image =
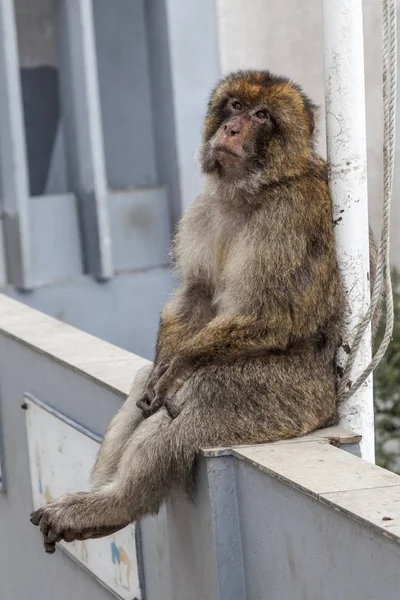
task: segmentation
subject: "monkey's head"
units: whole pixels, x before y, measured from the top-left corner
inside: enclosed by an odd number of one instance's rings
[[[300,174],[308,168],[313,156],[315,107],[298,85],[283,77],[276,76],[267,71],[239,71],[228,76],[218,84],[211,97],[205,122],[201,158],[202,172],[239,184],[248,181],[263,185]]]

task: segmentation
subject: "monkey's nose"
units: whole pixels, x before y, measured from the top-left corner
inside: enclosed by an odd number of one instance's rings
[[[240,128],[237,126],[233,125],[229,126],[227,123],[224,128],[226,134],[229,135],[229,134],[234,137],[235,136],[239,134],[240,134]]]

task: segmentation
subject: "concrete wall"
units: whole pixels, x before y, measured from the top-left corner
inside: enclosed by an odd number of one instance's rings
[[[334,600],[341,598],[356,600],[398,600],[400,547],[400,477],[363,461],[344,449],[354,450],[360,438],[336,427],[301,438],[280,443],[203,451],[196,472],[197,488],[191,501],[178,493],[156,516],[142,521],[139,554],[142,560],[144,591],[141,600]],[[101,435],[128,392],[135,373],[144,363],[143,359],[81,332],[12,300],[0,295],[0,357],[1,461],[4,490],[0,494],[0,600],[47,600],[60,599],[111,600],[111,595],[92,575],[59,550],[51,557],[43,552],[39,533],[29,522],[32,501],[25,413],[21,408],[26,393],[31,394],[94,433]],[[72,470],[63,475],[70,488],[74,475]]]

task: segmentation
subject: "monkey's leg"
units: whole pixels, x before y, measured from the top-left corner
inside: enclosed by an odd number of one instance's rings
[[[95,488],[99,488],[109,483],[115,475],[121,457],[125,449],[126,444],[133,432],[140,424],[143,420],[143,413],[137,406],[138,400],[143,397],[146,388],[153,369],[151,364],[140,369],[135,378],[130,394],[120,409],[110,423],[101,446],[94,466],[92,472],[92,480]]]
[[[176,406],[182,409],[179,416],[172,421],[164,408],[140,424],[125,443],[125,450],[119,461],[114,479],[98,490],[64,496],[32,514],[32,521],[42,530],[46,551],[52,552],[58,540],[68,541],[105,535],[149,514],[156,513],[174,487],[187,488],[190,483],[196,454],[202,447],[223,445],[246,444],[275,441],[305,434],[323,425],[337,412],[332,365],[322,366],[311,351],[309,357],[298,356],[257,358],[251,361],[240,361],[224,366],[201,368],[182,386],[175,399]]]
[[[43,535],[45,550],[50,553],[54,552],[56,542],[62,540],[69,541],[99,537],[109,534],[148,514],[157,512],[161,504],[167,497],[179,471],[191,468],[194,457],[194,447],[186,448],[186,458],[180,445],[174,448],[176,435],[179,435],[179,428],[169,426],[179,420],[173,421],[163,410],[144,422],[133,434],[120,461],[115,479],[110,483],[97,490],[90,492],[73,494],[64,496],[33,513],[30,522],[39,526]],[[186,415],[186,419],[181,422],[181,428],[187,427],[185,421],[190,420],[190,415]]]
[[[48,553],[54,552],[56,542],[62,540],[69,541],[107,535],[146,515],[156,513],[175,486],[186,487],[191,480],[192,470],[196,453],[202,446],[218,440],[217,434],[220,427],[208,408],[204,409],[200,406],[201,399],[193,399],[191,381],[182,388],[181,395],[189,394],[189,399],[181,399],[185,405],[179,417],[172,421],[164,409],[143,422],[133,433],[125,446],[125,450],[119,462],[115,477],[110,483],[94,491],[68,495],[64,496],[33,513],[31,517],[32,523],[39,526],[43,535],[45,548]]]

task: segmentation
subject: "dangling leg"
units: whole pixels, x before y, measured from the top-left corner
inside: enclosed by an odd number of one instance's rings
[[[109,425],[92,471],[92,478],[94,486],[97,489],[109,483],[115,475],[121,457],[125,449],[126,444],[133,432],[143,422],[143,416],[142,411],[136,406],[137,400],[143,396],[153,369],[153,365],[148,365],[139,370],[136,376],[130,393],[128,397]]]
[[[46,551],[53,553],[57,540],[69,541],[107,535],[149,514],[156,513],[175,487],[186,488],[191,482],[195,458],[200,448],[209,446],[259,443],[284,439],[307,433],[323,425],[336,412],[336,399],[333,382],[333,372],[316,367],[303,373],[301,359],[295,356],[282,362],[280,357],[229,364],[225,366],[200,369],[181,387],[174,401],[181,413],[172,420],[164,407],[138,425],[124,445],[114,477],[105,485],[91,492],[66,495],[32,514],[32,522],[40,527],[43,534]]]
[[[197,452],[203,446],[219,440],[220,417],[215,418],[209,408],[202,406],[202,397],[194,396],[192,383],[190,381],[182,387],[176,400],[177,404],[183,407],[181,414],[173,421],[164,408],[151,417],[143,421],[134,431],[124,446],[125,450],[120,458],[114,478],[105,485],[93,491],[66,495],[33,513],[31,517],[32,523],[39,526],[43,535],[45,548],[51,554],[55,549],[55,543],[61,540],[69,541],[107,535],[146,515],[156,513],[170,494],[172,487],[186,487],[191,480],[194,461]],[[105,456],[106,465],[110,464]]]
[[[168,495],[172,485],[189,477],[197,446],[195,432],[191,440],[185,429],[190,428],[191,414],[181,415],[182,419],[172,420],[163,408],[157,414],[146,420],[136,429],[127,443],[113,480],[94,491],[74,494],[64,496],[33,513],[30,522],[41,527],[46,551],[52,553],[55,549],[55,543],[61,540],[70,541],[108,535],[122,528],[147,514],[155,513]]]

